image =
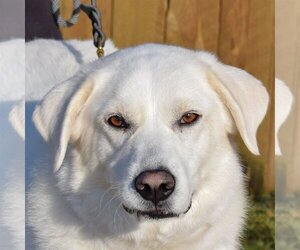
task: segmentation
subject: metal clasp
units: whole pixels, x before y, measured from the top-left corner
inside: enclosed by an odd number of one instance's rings
[[[96,52],[99,58],[103,57],[104,55],[104,51],[103,47],[98,47]]]

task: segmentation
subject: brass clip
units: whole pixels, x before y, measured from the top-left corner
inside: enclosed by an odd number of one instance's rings
[[[99,58],[103,57],[104,55],[104,51],[103,47],[98,47],[97,50],[97,52],[96,52]]]

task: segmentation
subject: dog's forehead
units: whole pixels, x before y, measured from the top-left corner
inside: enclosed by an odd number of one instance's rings
[[[116,97],[127,99],[135,99],[139,97],[147,98],[145,97],[152,95],[157,97],[162,96],[172,98],[183,97],[190,97],[200,95],[204,96],[210,89],[207,79],[207,71],[206,67],[197,57],[195,52],[188,50],[171,46],[155,45],[146,45],[124,50],[114,55],[107,61],[106,70],[112,73],[107,82],[107,89],[112,89]],[[101,74],[99,74],[98,78],[101,78]]]

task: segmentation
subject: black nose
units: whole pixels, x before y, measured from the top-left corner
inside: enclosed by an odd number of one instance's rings
[[[152,170],[150,171],[146,171],[141,173],[135,180],[135,187],[137,192],[146,200],[152,201],[156,206],[159,202],[164,200],[168,198],[174,190],[175,188],[175,180],[173,176],[168,172],[164,170]]]

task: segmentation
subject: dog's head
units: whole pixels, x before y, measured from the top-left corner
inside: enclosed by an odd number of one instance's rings
[[[233,148],[228,137],[237,129],[250,151],[258,155],[256,131],[266,112],[268,101],[268,93],[259,81],[244,71],[221,63],[212,55],[202,52],[196,52],[176,47],[159,45],[144,45],[138,47],[122,50],[89,65],[76,76],[50,91],[35,110],[34,121],[43,138],[51,144],[54,152],[54,169],[59,178],[58,184],[62,191],[66,193],[76,211],[82,216],[93,221],[97,219],[97,215],[106,216],[119,212],[136,221],[140,218],[167,218],[185,215],[193,204],[193,196],[196,192],[222,189],[222,178],[236,177],[231,172],[230,163],[236,160]],[[238,167],[234,166],[239,173]]]

